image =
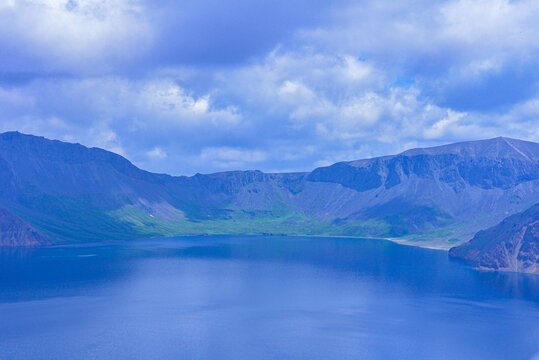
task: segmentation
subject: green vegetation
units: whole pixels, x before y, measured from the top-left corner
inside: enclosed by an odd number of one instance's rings
[[[285,213],[280,210],[278,215],[267,211],[231,211],[230,217],[226,219],[190,220],[186,219],[180,220],[170,220],[158,219],[133,206],[125,206],[120,209],[109,212],[110,216],[122,223],[128,224],[142,236],[165,236],[199,234],[262,234],[266,233],[277,234],[290,234],[295,235],[315,233],[325,226],[313,227],[314,222],[303,216],[291,212]]]
[[[200,207],[191,209],[186,205],[187,216],[169,219],[154,217],[125,198],[109,199],[104,200],[98,196],[88,197],[81,196],[75,197],[41,195],[27,197],[18,203],[22,205],[13,207],[16,214],[26,219],[36,228],[44,234],[49,236],[52,241],[75,241],[80,242],[110,240],[127,240],[136,238],[201,234],[269,234],[370,237],[398,238],[412,244],[432,243],[437,246],[447,248],[461,241],[462,228],[451,223],[451,218],[438,211],[428,208],[416,208],[390,217],[361,220],[325,221],[294,212],[279,195],[263,199],[268,210],[244,210],[231,205],[223,208]],[[434,227],[432,231],[414,232],[419,228],[427,227],[431,224],[439,226],[446,223],[451,225]]]
[[[138,232],[131,226],[112,217],[105,212],[102,207],[96,205],[96,202],[84,197],[71,198],[67,197],[57,197],[46,195],[36,197],[28,197],[21,203],[25,206],[13,206],[14,212],[25,219],[44,234],[50,236],[51,240],[90,241],[107,239],[122,240],[130,239],[139,236]]]

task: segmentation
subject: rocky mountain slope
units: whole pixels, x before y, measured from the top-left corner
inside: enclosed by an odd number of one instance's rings
[[[539,204],[537,204],[523,212],[510,216],[494,227],[479,232],[468,242],[457,247],[450,249],[449,255],[454,258],[461,259],[474,266],[483,269],[518,272],[539,273]]]
[[[48,243],[47,239],[43,235],[19,218],[10,213],[9,211],[3,208],[0,208],[0,246],[35,246],[44,245]]]
[[[12,132],[0,134],[0,204],[55,242],[100,240],[201,233],[262,233],[364,236],[397,238],[418,245],[448,248],[472,237],[477,231],[491,226],[539,201],[539,144],[506,138],[467,142],[424,149],[413,149],[397,155],[340,163],[316,169],[309,173],[268,174],[257,171],[236,171],[186,177],[150,173],[139,169],[123,157],[103,150]]]

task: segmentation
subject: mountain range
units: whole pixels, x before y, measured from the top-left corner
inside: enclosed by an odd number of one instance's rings
[[[269,234],[355,236],[388,238],[409,244],[447,249],[471,239],[477,231],[496,225],[505,218],[524,210],[539,202],[539,144],[502,137],[406,151],[400,154],[339,163],[302,173],[265,173],[258,171],[236,171],[188,176],[174,176],[152,173],[139,169],[125,158],[107,151],[15,132],[0,133],[0,245],[19,245],[81,241],[124,240],[136,238],[193,234]]]

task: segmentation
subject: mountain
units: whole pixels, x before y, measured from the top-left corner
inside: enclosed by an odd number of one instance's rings
[[[539,203],[525,211],[508,217],[498,224],[486,230],[480,231],[468,242],[457,247],[450,249],[449,255],[454,258],[461,259],[474,266],[483,269],[519,272],[539,273]]]
[[[36,230],[19,218],[10,213],[7,209],[0,208],[0,246],[36,246],[48,244],[48,242],[46,238]]]
[[[339,163],[307,173],[274,174],[257,171],[233,171],[206,175],[198,174],[190,177],[155,174],[141,170],[119,155],[103,150],[12,132],[0,134],[0,204],[53,242],[72,241],[89,241],[187,234],[242,233],[300,234],[387,237],[422,246],[449,248],[471,238],[477,231],[491,226],[539,201],[539,144],[506,138],[466,142],[424,149],[412,149],[397,155]]]

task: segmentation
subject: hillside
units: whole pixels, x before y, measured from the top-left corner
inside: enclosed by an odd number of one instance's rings
[[[483,269],[519,272],[539,273],[539,204],[537,204],[523,212],[510,216],[494,227],[479,232],[468,242],[450,250],[449,255],[454,258],[461,259],[474,266]]]
[[[459,143],[424,149],[412,149],[397,155],[339,163],[307,173],[268,174],[257,171],[236,171],[186,177],[150,173],[139,169],[123,157],[106,151],[14,132],[0,134],[0,204],[55,242],[114,239],[208,233],[261,233],[363,236],[396,238],[412,244],[447,248],[471,238],[478,230],[492,226],[507,216],[523,210],[539,200],[539,144],[504,138]]]
[[[5,209],[0,208],[0,246],[6,246],[10,247],[15,246],[35,246],[44,245],[48,243],[47,239],[41,234],[22,220],[15,216]]]

